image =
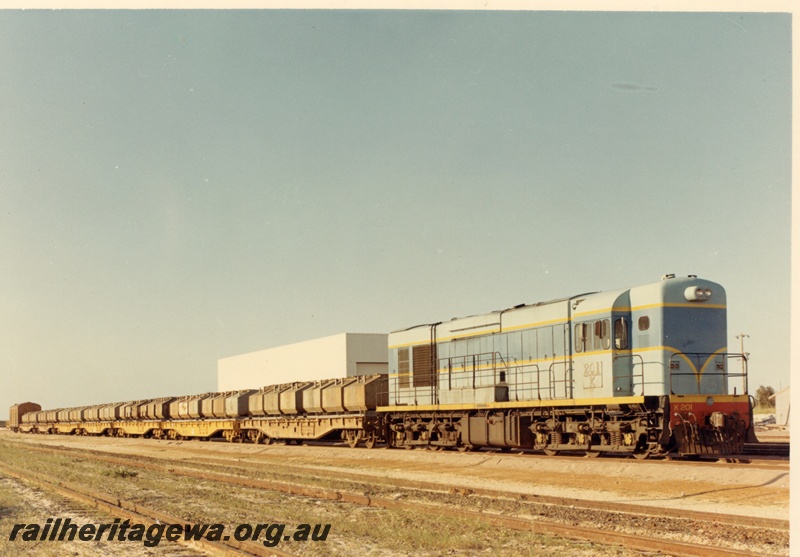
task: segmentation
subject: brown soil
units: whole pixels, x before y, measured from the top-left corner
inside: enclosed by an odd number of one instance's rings
[[[774,469],[742,464],[646,461],[609,457],[590,459],[578,456],[543,457],[538,455],[481,451],[470,453],[351,448],[340,446],[307,446],[257,445],[102,438],[79,438],[66,436],[16,435],[15,439],[31,443],[98,450],[113,453],[196,461],[204,458],[237,462],[249,461],[316,468],[330,472],[340,471],[371,476],[440,483],[450,487],[495,489],[526,494],[619,502],[779,519],[789,519],[789,466],[777,465]],[[0,438],[13,434],[2,431]]]

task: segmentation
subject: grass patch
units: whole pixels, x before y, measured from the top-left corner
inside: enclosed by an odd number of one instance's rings
[[[239,524],[285,524],[288,532],[300,524],[331,524],[330,535],[325,543],[282,542],[280,548],[298,555],[318,557],[356,554],[377,557],[397,556],[444,557],[473,555],[554,557],[564,555],[590,556],[633,555],[637,553],[529,533],[493,527],[473,519],[459,519],[401,509],[393,510],[369,508],[333,501],[296,496],[254,488],[237,487],[153,470],[143,470],[66,455],[34,452],[17,443],[0,443],[0,459],[14,466],[107,493],[175,516],[190,523],[223,523],[230,529]],[[232,473],[296,481],[308,485],[343,488],[381,494],[396,492],[398,488],[373,486],[314,476],[312,471],[302,472],[289,466],[265,466],[269,472],[258,466],[230,467]],[[8,508],[9,517],[23,511],[10,495],[4,499],[0,490],[0,509]],[[486,506],[497,512],[513,514],[517,509],[505,508],[502,501],[488,502],[483,500],[479,506]],[[16,547],[2,545],[3,532],[10,532],[7,521],[0,531],[0,554],[5,555]],[[27,521],[43,523],[47,516],[32,516]]]
[[[138,471],[121,468],[112,468],[114,469],[105,470],[103,475],[109,476],[115,478],[134,478],[140,475]]]
[[[774,405],[773,407],[765,406],[757,406],[753,409],[753,413],[754,415],[763,414],[774,414],[776,409],[775,409]]]

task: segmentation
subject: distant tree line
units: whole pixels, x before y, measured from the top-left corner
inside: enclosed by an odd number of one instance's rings
[[[755,396],[756,402],[758,407],[774,407],[775,403],[774,399],[770,399],[771,396],[775,394],[774,388],[770,386],[765,386],[761,385],[757,390]]]

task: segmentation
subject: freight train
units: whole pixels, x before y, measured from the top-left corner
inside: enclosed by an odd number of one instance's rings
[[[658,282],[614,291],[589,293],[398,330],[389,335],[389,374],[271,385],[259,389],[164,398],[44,411],[35,403],[12,405],[9,426],[15,431],[35,433],[150,437],[160,439],[212,439],[267,443],[277,439],[289,443],[317,439],[345,439],[350,446],[384,443],[391,447],[472,450],[484,447],[530,449],[553,455],[565,451],[597,456],[606,453],[625,454],[640,458],[671,453],[728,455],[741,453],[743,442],[755,442],[752,421],[753,398],[748,395],[746,356],[727,352],[726,293],[721,285],[698,277],[666,275]]]

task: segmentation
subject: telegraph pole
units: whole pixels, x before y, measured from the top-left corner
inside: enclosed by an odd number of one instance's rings
[[[749,355],[744,352],[744,338],[749,338],[750,335],[743,333],[738,334],[740,335],[736,335],[736,339],[740,339],[741,352],[742,356],[742,373],[744,377],[745,371],[745,364]]]

